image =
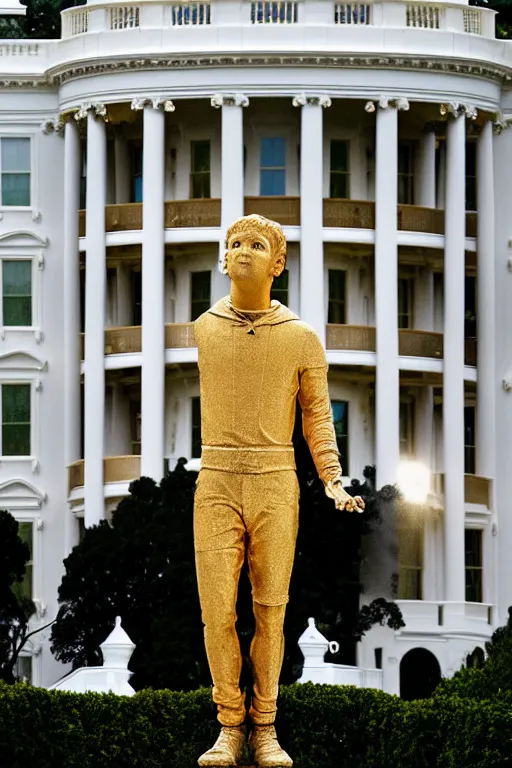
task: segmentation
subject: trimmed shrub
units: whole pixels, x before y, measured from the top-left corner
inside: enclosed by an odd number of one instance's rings
[[[370,689],[307,684],[281,688],[277,727],[281,742],[294,758],[296,768],[489,768],[512,766],[512,707],[505,701],[484,701],[438,696],[432,699],[410,702]],[[20,685],[0,687],[0,768],[195,768],[198,756],[213,744],[218,732],[210,690],[205,688],[188,693],[145,690],[132,697],[119,697],[112,694],[73,694]]]

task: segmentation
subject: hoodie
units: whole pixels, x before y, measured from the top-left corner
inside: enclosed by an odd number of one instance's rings
[[[227,295],[194,321],[200,379],[202,456],[200,465],[204,468],[235,472],[256,473],[296,469],[292,440],[297,396],[303,412],[303,432],[319,475],[324,484],[342,476],[332,416],[327,380],[328,367],[323,347],[314,329],[278,301],[272,300],[270,310],[247,313],[232,306]]]

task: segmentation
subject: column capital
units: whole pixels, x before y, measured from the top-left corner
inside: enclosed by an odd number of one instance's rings
[[[325,108],[330,107],[332,103],[331,99],[325,95],[312,95],[303,93],[296,96],[292,98],[292,103],[294,107],[311,106],[319,106]]]
[[[224,106],[247,107],[249,104],[249,98],[243,94],[238,93],[234,94],[215,94],[211,99],[211,106],[218,109]]]
[[[40,128],[44,135],[49,135],[55,133],[61,136],[63,136],[65,125],[65,121],[62,120],[60,116],[53,118],[47,118],[41,123]]]
[[[135,111],[141,111],[146,107],[150,107],[156,110],[163,109],[164,112],[171,112],[175,111],[174,103],[167,97],[158,96],[153,98],[147,97],[133,97],[131,104],[131,109]]]
[[[500,111],[493,115],[493,131],[494,135],[499,135],[509,128],[512,123],[512,116],[505,117],[504,113]]]
[[[107,109],[104,103],[98,103],[86,102],[82,104],[74,114],[74,118],[77,122],[87,118],[88,114],[92,112],[96,119],[106,122],[107,118]]]
[[[478,117],[478,112],[474,105],[456,102],[440,103],[440,114],[443,116],[450,117],[456,119],[461,116],[464,116],[469,119],[474,120]]]
[[[369,113],[375,112],[377,107],[384,110],[390,108],[394,108],[400,111],[407,111],[410,107],[408,99],[405,97],[392,97],[382,96],[376,101],[371,100],[365,103],[365,111]]]

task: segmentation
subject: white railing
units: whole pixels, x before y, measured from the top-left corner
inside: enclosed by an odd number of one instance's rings
[[[482,16],[479,10],[471,9],[463,9],[464,32],[468,33],[482,35]]]
[[[371,7],[369,4],[357,3],[335,3],[334,10],[334,18],[335,24],[366,25],[371,24]]]
[[[435,6],[425,5],[407,5],[406,10],[406,23],[408,27],[413,27],[429,29],[440,29],[440,8]]]
[[[298,17],[298,4],[297,0],[262,0],[259,2],[251,2],[251,22],[254,24],[292,24],[297,23]]]
[[[138,6],[120,6],[109,8],[110,30],[120,30],[138,28],[140,24],[140,10]]]
[[[209,3],[195,2],[190,2],[186,3],[172,4],[171,26],[190,26],[209,25],[211,22],[211,7]]]
[[[62,37],[65,38],[80,34],[87,33],[89,28],[89,10],[76,10],[62,15]]]

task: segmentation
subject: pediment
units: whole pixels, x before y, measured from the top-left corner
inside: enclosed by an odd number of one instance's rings
[[[30,353],[20,350],[14,350],[0,354],[0,371],[5,370],[22,370],[45,371],[47,367],[47,362],[40,359]]]
[[[46,500],[46,494],[40,491],[37,487],[25,480],[20,478],[13,478],[0,483],[0,508],[12,509],[29,508],[35,508],[39,509]]]
[[[44,238],[29,230],[16,230],[0,234],[0,248],[5,245],[20,247],[46,247],[48,244],[48,239]]]

